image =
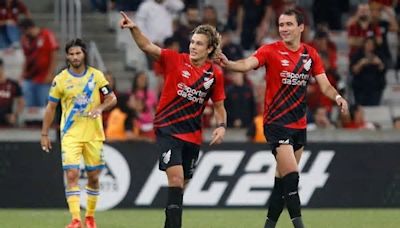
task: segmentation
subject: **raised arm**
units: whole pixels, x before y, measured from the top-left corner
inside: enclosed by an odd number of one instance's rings
[[[121,29],[123,29],[127,28],[130,30],[132,37],[140,49],[147,54],[156,59],[160,58],[161,52],[161,48],[150,41],[142,32],[137,25],[137,24],[132,21],[123,11],[120,12],[122,17],[120,21],[120,25]]]
[[[246,72],[251,70],[255,68],[259,65],[258,59],[257,58],[253,56],[247,57],[247,58],[235,61],[231,61],[222,53],[220,53],[217,59],[218,59],[220,65],[225,68],[232,71]]]

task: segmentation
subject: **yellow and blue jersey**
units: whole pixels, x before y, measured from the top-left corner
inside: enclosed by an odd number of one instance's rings
[[[88,117],[88,112],[101,104],[100,89],[109,84],[102,72],[92,67],[87,67],[85,71],[82,74],[78,75],[67,69],[64,70],[57,75],[53,81],[53,83],[49,93],[49,101],[56,102],[61,102],[62,112],[60,131],[62,140],[68,140],[80,142],[87,142],[95,140],[100,141],[104,141],[105,139],[102,121],[102,117],[100,116],[94,119]]]

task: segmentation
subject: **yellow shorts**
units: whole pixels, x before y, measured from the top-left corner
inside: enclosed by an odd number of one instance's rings
[[[96,170],[104,168],[105,164],[103,150],[103,141],[79,142],[74,142],[67,140],[62,140],[61,144],[62,158],[62,164],[64,170],[73,169],[79,169],[81,162],[81,157],[83,157],[86,171]]]

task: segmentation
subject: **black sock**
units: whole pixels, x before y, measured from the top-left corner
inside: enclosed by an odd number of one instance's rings
[[[300,217],[295,217],[297,218],[293,218],[292,221],[293,224],[295,228],[304,228],[303,221],[302,223],[302,218]]]
[[[284,196],[287,208],[291,219],[299,217],[301,217],[300,204],[300,200],[298,192],[299,175],[298,172],[292,172],[283,177],[282,182],[283,182],[284,192]]]
[[[168,190],[168,200],[167,205],[165,209],[165,213],[166,217],[164,228],[179,228],[181,227],[182,215],[182,209],[183,193],[183,189],[179,187],[169,187]]]
[[[271,194],[269,201],[269,204],[267,218],[265,225],[265,228],[271,228],[275,227],[276,223],[278,220],[280,215],[283,210],[284,206],[283,189],[283,185],[282,180],[281,178],[275,177],[274,187]]]

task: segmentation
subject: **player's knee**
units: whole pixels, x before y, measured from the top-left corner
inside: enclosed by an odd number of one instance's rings
[[[94,189],[97,189],[99,186],[99,177],[97,176],[91,176],[93,177],[89,177],[88,180],[88,186]]]
[[[78,184],[79,176],[79,170],[75,169],[71,169],[66,171],[66,175],[67,181],[69,185],[73,186],[77,184]]]
[[[179,187],[183,188],[184,182],[184,177],[180,175],[171,175],[168,177],[169,185],[169,186],[174,187]]]

